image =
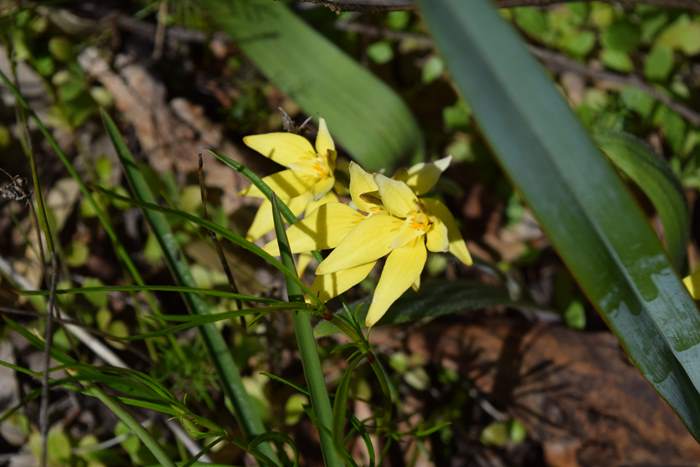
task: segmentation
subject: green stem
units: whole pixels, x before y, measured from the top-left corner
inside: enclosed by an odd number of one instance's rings
[[[304,311],[295,310],[293,316],[293,322],[305,376],[311,395],[312,406],[315,416],[315,421],[320,437],[322,453],[326,466],[334,467],[344,465],[334,444],[333,433],[333,414],[317,349],[309,314]],[[272,201],[275,230],[280,249],[282,263],[292,270],[296,270],[281,216],[277,198],[273,194]],[[302,290],[296,282],[287,279],[287,294],[290,302],[299,302],[303,303],[304,299]]]

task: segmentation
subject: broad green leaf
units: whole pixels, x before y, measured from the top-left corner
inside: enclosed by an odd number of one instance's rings
[[[652,203],[659,215],[664,231],[664,237],[667,251],[672,263],[680,273],[685,273],[685,263],[686,249],[690,232],[690,215],[681,184],[664,159],[655,155],[647,145],[633,136],[625,133],[609,131],[595,133],[595,140],[603,151],[622,172],[627,176],[642,190]]]
[[[419,0],[424,17],[446,59],[448,68],[505,171],[530,206],[543,229],[586,295],[615,334],[633,362],[659,393],[676,411],[696,438],[700,436],[700,314],[669,261],[643,213],[609,162],[596,147],[542,68],[530,55],[519,37],[486,0]]]
[[[391,89],[357,63],[323,36],[305,23],[280,2],[265,0],[207,0],[202,2],[213,25],[229,34],[246,55],[254,62],[264,75],[301,106],[307,114],[326,119],[331,133],[348,152],[368,169],[388,168],[403,160],[413,157],[422,157],[424,152],[422,136],[419,127],[402,101]]]

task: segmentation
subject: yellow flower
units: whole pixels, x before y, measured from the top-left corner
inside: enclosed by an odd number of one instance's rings
[[[420,164],[399,172],[392,179],[380,174],[370,175],[355,164],[350,165],[350,191],[354,208],[337,202],[326,203],[287,231],[292,251],[296,253],[319,249],[335,248],[316,270],[317,278],[312,287],[322,301],[326,301],[362,281],[382,257],[388,256],[369,309],[365,325],[372,326],[379,320],[393,303],[410,287],[419,288],[420,276],[426,261],[427,251],[452,253],[465,264],[470,265],[472,261],[454,218],[446,207],[438,200],[418,197],[431,190],[450,161],[449,157],[432,163]],[[271,243],[264,248],[273,254],[278,254],[275,244]]]
[[[281,132],[247,136],[243,138],[245,144],[261,154],[288,168],[262,179],[290,209],[295,215],[315,210],[319,205],[338,199],[331,191],[335,183],[334,172],[336,160],[336,150],[325,121],[321,117],[314,148],[307,139],[297,134]],[[272,204],[256,186],[251,186],[240,193],[244,195],[264,199],[247,234],[249,240],[255,240],[273,229]]]

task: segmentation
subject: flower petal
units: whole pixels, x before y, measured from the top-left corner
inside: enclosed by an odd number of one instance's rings
[[[428,250],[432,252],[447,252],[449,248],[449,236],[447,227],[441,220],[436,217],[431,217],[432,224],[431,228],[426,235],[426,245]]]
[[[418,280],[426,262],[427,252],[423,240],[420,238],[405,246],[394,250],[389,254],[373,296],[365,322],[366,327],[372,327],[386,312],[393,303],[410,287]]]
[[[287,236],[292,253],[299,253],[334,248],[364,219],[363,215],[346,205],[338,202],[333,202],[323,205],[287,229]],[[279,255],[279,249],[276,239],[265,245],[264,250],[272,255]]]
[[[404,182],[413,189],[416,194],[421,195],[426,193],[434,187],[442,173],[447,169],[451,162],[452,156],[447,157],[428,163],[418,163],[407,169],[401,169],[394,174],[393,178]]]
[[[688,290],[692,298],[696,300],[700,299],[700,270],[697,270],[690,275],[684,278],[683,281],[684,284]]]
[[[327,159],[330,159],[334,157],[336,149],[328,129],[324,118],[319,118],[319,124],[318,131],[315,143],[316,151],[319,155]]]
[[[437,218],[447,227],[449,246],[448,250],[461,261],[466,265],[471,265],[473,262],[469,252],[460,232],[456,221],[447,207],[437,199],[423,198],[422,201],[426,209],[430,215]]]
[[[249,147],[263,155],[284,166],[288,167],[306,160],[315,158],[315,153],[314,149],[309,142],[303,137],[292,133],[280,132],[271,133],[256,135],[250,135],[243,138],[243,142]]]
[[[325,302],[339,295],[365,279],[369,274],[375,265],[376,261],[335,272],[330,274],[318,275],[311,286],[311,291],[316,294],[321,301]]]
[[[349,174],[350,178],[349,189],[352,200],[355,206],[362,211],[368,213],[375,212],[381,209],[380,199],[378,197],[378,188],[373,176],[365,171],[356,163],[350,161],[349,168]],[[372,193],[375,193],[377,197],[365,196]]]
[[[335,178],[331,175],[332,176],[322,178],[314,184],[311,191],[312,191],[315,200],[319,200],[332,190],[335,183]]]
[[[341,270],[350,268],[376,260],[390,253],[392,243],[398,234],[403,222],[395,217],[384,214],[376,214],[362,220],[321,263],[317,269],[316,274],[329,274]]]
[[[316,210],[321,206],[330,202],[338,202],[338,197],[332,192],[328,192],[326,195],[317,200],[311,200],[304,211],[308,214]]]
[[[311,189],[312,184],[306,179],[298,176],[291,170],[287,169],[268,176],[261,179],[283,200],[287,200],[291,198]],[[255,185],[251,185],[240,192],[241,195],[253,197],[264,198],[265,196]]]
[[[255,241],[267,233],[274,229],[274,222],[272,214],[272,206],[269,200],[265,199],[260,206],[250,227],[246,235],[247,239],[251,241]],[[311,200],[312,194],[308,192],[293,198],[287,202],[287,205],[296,217],[302,213]]]
[[[375,181],[378,187],[382,203],[389,213],[398,217],[405,218],[411,213],[417,210],[417,206],[418,200],[415,194],[408,185],[403,182],[391,179],[381,174],[375,174]]]
[[[306,270],[306,269],[311,262],[313,258],[310,254],[303,253],[298,255],[296,266],[296,272],[298,277],[301,278]]]
[[[247,232],[246,237],[249,241],[254,241],[269,232],[274,226],[272,214],[272,204],[268,199],[264,199],[256,213],[253,221]]]

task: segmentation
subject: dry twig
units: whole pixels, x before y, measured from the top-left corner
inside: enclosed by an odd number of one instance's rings
[[[324,6],[336,12],[345,11],[360,11],[375,12],[405,10],[411,10],[415,9],[415,2],[411,0],[302,0],[303,2],[317,4]],[[618,4],[625,6],[633,6],[637,4],[645,4],[664,8],[683,9],[696,12],[700,12],[700,2],[693,0],[602,0],[607,3]],[[565,3],[569,3],[583,0],[494,0],[494,3],[501,8],[508,8],[528,6],[538,6],[542,7]]]

